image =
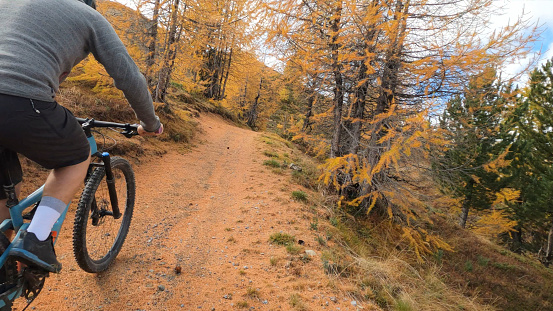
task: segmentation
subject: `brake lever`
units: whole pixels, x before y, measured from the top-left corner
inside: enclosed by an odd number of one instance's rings
[[[128,138],[139,135],[137,130],[139,125],[135,124],[130,125],[132,124],[127,123],[126,125],[125,123],[125,130],[121,132],[121,134]]]

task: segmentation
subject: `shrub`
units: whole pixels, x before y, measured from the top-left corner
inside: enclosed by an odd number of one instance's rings
[[[484,257],[480,255],[478,257],[478,264],[481,266],[486,267],[489,263],[490,259]]]
[[[278,232],[280,233],[275,233],[270,236],[270,241],[278,245],[284,245],[282,246],[292,245],[295,241],[295,237],[291,235],[284,233],[282,233]]]
[[[237,302],[236,305],[239,308],[248,308],[249,306],[248,302],[246,301],[239,301],[241,302]]]
[[[319,235],[317,235],[316,240],[321,246],[326,246],[327,244],[327,243],[325,239],[325,238]]]
[[[290,244],[286,246],[286,248],[287,252],[293,255],[298,254],[300,252],[301,248],[298,246],[291,244]]]
[[[318,219],[316,218],[314,218],[312,222],[310,224],[310,229],[316,231],[318,230]]]
[[[305,192],[301,191],[293,191],[292,194],[292,198],[297,201],[306,202],[307,202],[307,194]]]
[[[279,158],[279,156],[276,152],[268,151],[264,151],[264,155],[271,158]]]
[[[507,271],[511,270],[515,270],[518,268],[515,266],[507,263],[503,263],[495,262],[491,264],[493,265],[492,266],[499,269]]]
[[[434,258],[435,258],[438,264],[441,264],[443,259],[444,253],[445,252],[441,249],[438,249],[434,254]]]
[[[472,262],[468,260],[467,262],[466,260],[464,267],[465,271],[470,272],[474,271],[473,270],[473,266]]]
[[[289,302],[291,306],[298,310],[307,310],[305,305],[302,301],[300,296],[297,294],[292,294],[290,297],[290,298]]]
[[[399,311],[411,311],[412,309],[409,303],[405,301],[401,300],[398,300],[396,303],[396,310]]]
[[[263,164],[267,166],[276,168],[280,168],[280,163],[277,161],[273,159],[269,160],[265,160]]]
[[[259,296],[259,290],[250,287],[250,288],[247,289],[247,291],[246,295],[251,298],[259,298],[260,294]]]

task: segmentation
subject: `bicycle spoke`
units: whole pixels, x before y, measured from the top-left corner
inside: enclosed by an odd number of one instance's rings
[[[108,253],[115,242],[121,223],[122,217],[118,219],[114,219],[110,204],[109,193],[105,180],[103,180],[96,191],[95,200],[97,207],[96,222],[94,216],[91,225],[87,230],[86,244],[89,255],[92,260],[100,260]],[[121,206],[126,203],[127,185],[123,174],[118,170],[114,170],[114,174],[116,189]],[[122,208],[121,213],[126,212]]]

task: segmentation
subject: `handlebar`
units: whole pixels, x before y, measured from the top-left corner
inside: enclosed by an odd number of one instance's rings
[[[122,123],[118,123],[102,121],[98,121],[93,119],[85,118],[87,119],[81,118],[76,118],[78,122],[82,125],[83,130],[87,131],[93,128],[118,128],[124,131],[118,132],[128,138],[138,135],[137,129],[138,129],[139,124]]]

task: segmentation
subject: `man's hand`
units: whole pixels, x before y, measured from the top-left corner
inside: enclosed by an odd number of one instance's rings
[[[159,129],[155,132],[149,132],[144,129],[142,125],[139,125],[139,127],[137,129],[138,134],[141,136],[158,136],[162,134],[163,132],[163,124],[161,124]]]

